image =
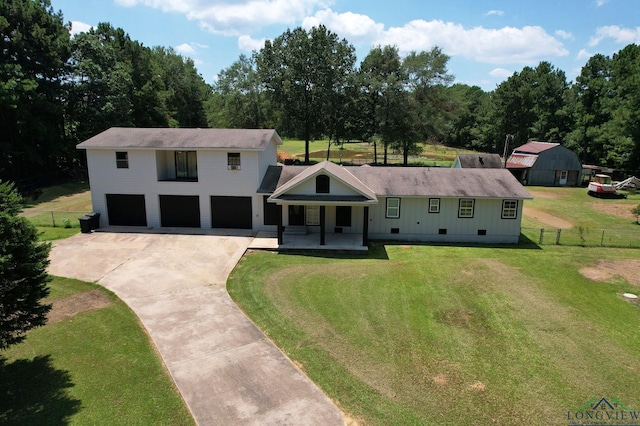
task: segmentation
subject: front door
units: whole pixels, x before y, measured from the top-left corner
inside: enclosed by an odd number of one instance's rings
[[[559,184],[562,185],[566,185],[567,183],[568,171],[561,171],[560,174]]]
[[[305,226],[305,210],[304,206],[294,205],[288,205],[289,226]]]

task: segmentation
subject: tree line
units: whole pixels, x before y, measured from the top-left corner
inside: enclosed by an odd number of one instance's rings
[[[384,164],[389,149],[402,153],[406,163],[408,156],[419,151],[421,143],[430,142],[500,154],[507,134],[516,146],[531,140],[557,142],[577,152],[583,162],[636,172],[640,166],[640,47],[632,43],[610,57],[598,54],[588,60],[575,82],[568,82],[565,73],[547,62],[521,69],[488,93],[479,87],[453,83],[454,77],[447,69],[449,58],[439,47],[402,56],[396,46],[374,46],[358,64],[353,45],[322,26],[288,30],[250,55],[242,55],[231,65],[220,72],[213,86],[206,83],[191,61],[167,47],[147,47],[131,38],[124,30],[105,23],[72,37],[61,12],[55,12],[48,0],[6,0],[0,3],[0,44],[2,52],[0,86],[0,179],[22,180],[38,173],[74,170],[82,164],[74,145],[112,126],[177,127],[276,128],[281,136],[305,139],[307,162],[309,142],[323,138],[337,145],[354,139],[370,142]]]

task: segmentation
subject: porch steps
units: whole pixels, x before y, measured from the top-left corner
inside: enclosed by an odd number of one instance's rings
[[[284,233],[287,235],[307,235],[307,227],[305,226],[292,226],[290,225],[285,227]]]

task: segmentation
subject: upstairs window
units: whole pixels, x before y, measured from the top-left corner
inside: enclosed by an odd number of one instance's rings
[[[116,152],[116,164],[117,168],[129,168],[128,163],[128,152]]]
[[[241,168],[241,164],[240,153],[229,153],[227,154],[228,160],[228,170],[240,170]]]
[[[440,211],[440,199],[438,198],[430,198],[429,201],[429,208],[428,212],[431,213],[439,213]]]
[[[386,201],[386,218],[399,218],[400,216],[400,198],[387,198]]]
[[[502,211],[502,218],[505,219],[516,219],[517,217],[518,201],[516,200],[503,200]]]
[[[175,157],[176,179],[182,179],[197,180],[198,176],[197,171],[197,153],[194,151],[175,151]]]
[[[316,178],[316,193],[330,193],[330,178],[326,175],[318,175]]]
[[[459,204],[459,213],[458,217],[461,218],[473,218],[474,212],[474,199],[460,199]]]

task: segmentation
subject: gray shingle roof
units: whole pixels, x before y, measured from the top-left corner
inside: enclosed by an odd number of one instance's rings
[[[276,131],[272,129],[224,129],[148,128],[131,128],[113,127],[77,145],[79,149],[95,148],[102,149],[198,149],[226,149],[249,150],[263,150],[271,140],[275,140],[278,145],[283,144]]]
[[[288,181],[279,185],[272,195],[276,198],[288,190],[304,181],[320,174],[324,174],[329,175],[343,182],[361,194],[367,199],[372,200],[376,200],[376,194],[364,183],[353,175],[347,168],[340,166],[328,161],[327,160],[302,170],[299,174]]]
[[[359,167],[341,167],[368,188],[374,192],[376,196],[407,196],[448,198],[448,197],[533,199],[527,191],[507,169],[461,169],[445,168],[361,166]],[[260,188],[262,193],[273,193],[278,189],[282,189],[284,185],[306,170],[315,166],[271,166],[267,172]]]
[[[419,196],[442,197],[501,198],[533,199],[527,191],[507,169],[465,169],[410,167],[356,167],[352,172],[356,177],[367,184],[378,196]]]

